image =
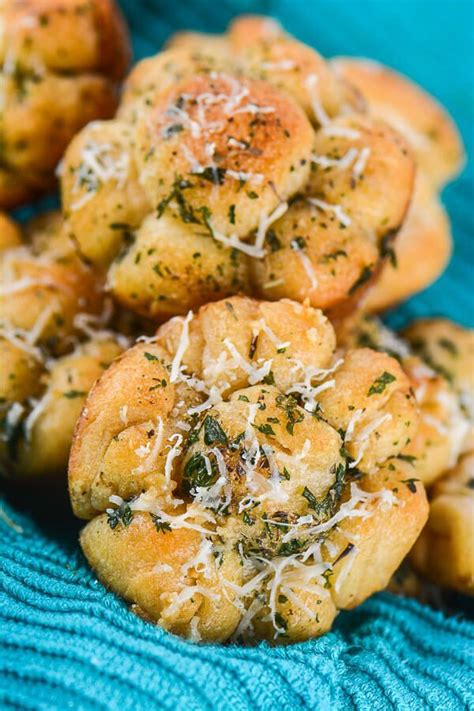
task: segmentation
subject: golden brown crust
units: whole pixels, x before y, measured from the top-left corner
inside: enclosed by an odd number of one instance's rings
[[[465,455],[454,469],[436,483],[430,492],[430,513],[428,521],[410,555],[410,560],[417,571],[435,583],[470,595],[474,594],[474,456],[472,452]]]
[[[156,55],[143,59],[135,65],[126,80],[117,116],[123,122],[136,123],[141,112],[147,111],[148,102],[155,96],[163,94],[184,81],[191,79],[197,75],[209,75],[214,72],[230,72],[238,75],[240,71],[234,59],[230,56],[226,44],[209,46],[207,42],[195,47],[189,46],[173,45]]]
[[[5,249],[0,255],[0,323],[3,328],[29,332],[36,345],[49,343],[52,352],[64,352],[64,343],[76,330],[74,319],[79,312],[99,313],[103,306],[103,296],[98,278],[81,261],[76,255],[72,244],[64,233],[61,216],[57,213],[52,213],[32,223],[26,230],[25,238],[20,245]]]
[[[417,156],[419,164],[434,186],[439,188],[458,174],[464,162],[464,151],[461,138],[451,118],[444,109],[435,99],[406,77],[376,62],[364,59],[348,58],[337,58],[330,63],[338,75],[343,77],[358,88],[366,98],[372,111],[385,120],[406,136]]]
[[[107,366],[120,352],[121,348],[113,338],[92,340],[78,346],[71,354],[49,361],[47,369],[37,349],[26,349],[26,345],[0,330],[0,349],[5,377],[0,378],[1,412],[0,466],[3,475],[14,480],[40,479],[44,482],[65,475],[74,425],[84,403],[88,390]],[[10,386],[14,375],[15,387]]]
[[[120,121],[94,122],[85,127],[71,142],[65,154],[62,181],[62,199],[66,230],[86,262],[104,270],[121,249],[124,233],[132,237],[132,230],[138,226],[150,209],[150,205],[139,183],[137,170],[133,158],[129,155],[131,139],[129,127],[121,122]]]
[[[399,233],[394,247],[392,259],[386,262],[379,278],[373,285],[363,300],[362,308],[369,313],[376,313],[390,308],[427,287],[439,277],[447,265],[452,252],[452,239],[449,219],[437,195],[431,188],[423,173],[418,172],[412,201],[405,221]]]
[[[229,25],[228,38],[230,47],[249,75],[266,81],[287,92],[295,98],[316,125],[321,125],[327,118],[336,116],[343,109],[347,95],[344,84],[340,81],[327,62],[314,50],[286,34],[276,21],[269,18],[254,16],[240,16]]]
[[[141,172],[143,186],[151,203],[158,205],[171,198],[178,176],[186,179],[185,197],[190,210],[197,216],[206,209],[206,221],[201,214],[200,223],[211,225],[215,231],[244,237],[257,228],[261,214],[269,214],[304,185],[309,173],[309,160],[313,144],[313,131],[300,107],[265,81],[237,80],[231,75],[219,74],[214,78],[197,76],[156,97],[137,127],[137,163]],[[182,129],[174,132],[177,120]],[[214,172],[208,166],[215,162],[217,156]],[[241,189],[242,179],[246,184],[246,190]],[[229,212],[234,205],[233,218]],[[251,149],[246,147],[250,139]]]
[[[251,264],[257,289],[260,294],[273,298],[288,296],[299,300],[308,297],[313,306],[333,310],[340,305],[352,301],[356,303],[377,273],[381,257],[385,255],[404,219],[413,190],[414,164],[406,143],[383,122],[369,118],[356,116],[334,120],[328,128],[317,131],[310,176],[302,199],[294,202],[283,217],[272,226],[272,235],[266,257]]]
[[[423,485],[406,478],[404,471],[389,465],[381,469],[376,475],[364,481],[362,486],[365,490],[374,493],[381,490],[390,491],[398,499],[393,507],[387,504],[376,505],[374,515],[366,518],[349,518],[343,521],[334,539],[335,544],[347,545],[346,541],[352,541],[358,550],[348,572],[344,570],[343,560],[336,566],[333,581],[333,599],[338,608],[351,609],[359,604],[371,594],[386,587],[393,571],[397,569],[406,555],[406,540],[416,541],[428,513],[428,503]],[[390,541],[389,547],[381,546],[380,536],[382,531],[386,541]]]
[[[426,486],[430,485],[456,464],[458,457],[472,446],[473,390],[472,380],[460,378],[457,385],[455,372],[468,373],[472,360],[472,338],[469,331],[453,323],[439,319],[414,321],[405,332],[406,340],[391,331],[375,318],[360,316],[356,319],[347,319],[343,324],[339,324],[338,343],[345,348],[366,346],[395,355],[409,380],[420,412],[420,419],[416,432],[412,432],[409,441],[400,455],[403,465],[399,464],[409,475],[421,479]],[[438,348],[442,359],[437,364],[434,348]],[[454,367],[446,362],[446,358],[452,361],[452,352],[456,355]]]
[[[91,390],[75,431],[69,466],[70,497],[76,515],[90,520],[80,537],[83,549],[100,579],[132,604],[138,613],[171,631],[195,639],[223,641],[232,636],[238,639],[251,636],[284,642],[303,640],[326,632],[339,608],[353,606],[386,583],[426,521],[426,499],[422,485],[405,486],[403,473],[392,464],[386,471],[379,466],[398,455],[418,418],[407,379],[394,359],[368,349],[350,352],[343,362],[334,361],[334,333],[321,312],[291,301],[258,302],[241,296],[203,306],[197,314],[171,320],[159,329],[156,341],[139,343],[114,362]],[[389,532],[389,552],[379,545],[382,530]]]
[[[100,330],[102,318],[97,315],[104,307],[102,288],[98,279],[78,258],[72,244],[65,234],[60,212],[44,213],[26,224],[23,235],[11,222],[6,222],[2,238],[4,248],[0,253],[0,360],[2,364],[0,382],[0,458],[3,475],[13,479],[38,479],[42,481],[64,475],[74,426],[89,388],[107,365],[122,349],[114,334]]]
[[[210,50],[212,54],[217,54],[221,51],[227,53],[228,51],[228,43],[226,35],[212,34],[190,31],[179,31],[171,35],[165,43],[165,49],[185,49],[194,53],[199,53],[206,50]]]
[[[10,208],[54,185],[54,169],[71,137],[91,119],[111,116],[117,105],[117,83],[123,76],[129,61],[129,53],[126,29],[118,9],[112,0],[92,0],[88,2],[56,0],[29,0],[23,3],[12,0],[5,3],[1,11],[3,30],[0,45],[0,60],[2,64],[0,83],[4,107],[0,116],[0,133],[2,141],[2,169],[0,175],[0,205]]]
[[[227,248],[202,231],[199,226],[189,227],[168,213],[159,219],[152,215],[148,216],[135,232],[135,240],[129,248],[125,248],[118,259],[109,268],[107,284],[122,305],[148,318],[160,320],[187,312],[198,304],[218,300],[236,292],[249,292],[248,262],[245,255]],[[170,251],[170,241],[174,247]]]
[[[408,340],[412,347],[426,362],[447,379],[461,396],[465,393],[466,397],[465,407],[469,410],[473,410],[469,403],[474,391],[474,372],[472,366],[474,355],[474,330],[465,327],[443,318],[417,319],[404,330],[403,335]]]

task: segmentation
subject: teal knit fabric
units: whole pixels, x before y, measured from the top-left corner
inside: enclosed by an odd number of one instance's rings
[[[89,570],[77,546],[78,525],[67,511],[58,518],[59,507],[17,496],[13,507],[6,498],[0,504],[0,708],[104,710],[150,709],[197,710],[311,709],[316,710],[437,709],[441,710],[474,709],[474,622],[469,620],[465,602],[458,600],[457,614],[448,616],[415,602],[384,593],[375,596],[355,611],[340,614],[331,633],[317,640],[284,648],[195,645],[172,636],[134,617],[120,600],[104,589]],[[258,12],[276,15],[290,31],[326,55],[343,54],[370,55],[411,75],[448,106],[463,133],[469,154],[473,148],[474,104],[472,92],[474,7],[471,0],[399,0],[395,3],[381,0],[211,0],[122,0],[131,26],[137,58],[155,52],[171,31],[184,27],[220,32],[232,16],[241,12]],[[456,251],[448,271],[435,285],[400,308],[390,319],[397,326],[418,315],[442,314],[472,325],[474,318],[472,290],[473,258],[473,170],[471,165],[444,196],[453,221]]]

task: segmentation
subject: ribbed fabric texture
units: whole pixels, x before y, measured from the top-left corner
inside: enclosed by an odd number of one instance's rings
[[[0,506],[0,708],[32,709],[107,709],[235,710],[300,709],[343,711],[350,709],[432,709],[441,710],[474,709],[474,623],[457,616],[447,616],[412,601],[380,593],[355,611],[340,614],[332,632],[320,639],[286,648],[197,646],[181,640],[141,621],[94,579],[76,545],[77,526],[71,519],[35,523],[33,517],[19,512],[30,505],[21,499],[14,510],[4,501]],[[474,117],[472,89],[473,4],[468,0],[401,0],[392,3],[379,0],[220,0],[216,3],[205,0],[122,0],[132,29],[136,58],[156,52],[169,33],[182,27],[221,32],[232,16],[245,11],[277,15],[287,29],[328,56],[338,54],[368,55],[411,75],[448,106],[463,133],[469,154],[472,150]],[[470,325],[473,321],[472,277],[473,257],[473,172],[470,166],[444,196],[453,221],[456,251],[448,271],[435,285],[406,304],[390,317],[395,327],[418,315],[442,314]],[[58,509],[51,506],[51,520]]]
[[[0,585],[0,704],[30,709],[173,709],[232,709],[236,711],[279,709],[474,709],[474,624],[445,616],[415,602],[384,594],[378,595],[353,612],[340,614],[334,631],[317,640],[284,648],[195,645],[177,638],[136,618],[120,601],[102,587],[88,570],[79,552],[43,533],[29,520],[3,505],[0,516],[0,548],[2,555],[2,573]]]

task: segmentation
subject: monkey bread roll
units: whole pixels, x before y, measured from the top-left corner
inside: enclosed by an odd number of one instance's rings
[[[465,156],[461,138],[455,124],[445,110],[435,99],[405,77],[378,63],[366,59],[348,58],[337,58],[331,62],[332,68],[339,77],[353,84],[363,94],[373,115],[381,117],[406,137],[416,156],[418,167],[416,187],[410,209],[389,260],[383,270],[381,277],[369,292],[364,302],[364,309],[373,313],[388,308],[426,287],[438,278],[446,266],[451,250],[451,236],[449,220],[439,199],[439,192],[447,182],[455,178],[462,168]]]
[[[434,485],[430,491],[430,511],[428,521],[410,555],[410,562],[418,572],[433,582],[469,595],[474,595],[474,455],[472,451],[463,456],[455,467]]]
[[[474,358],[474,331],[444,318],[427,318],[414,321],[405,330],[403,334],[414,350],[422,358],[436,371],[449,381],[459,397],[463,408],[469,417],[474,418],[474,370],[472,366]]]
[[[59,357],[46,359],[40,350],[31,346],[17,335],[0,328],[0,359],[2,363],[0,378],[0,475],[11,480],[53,480],[65,474],[74,426],[83,406],[87,392],[103,371],[121,351],[121,340],[112,333],[101,332],[76,345],[70,353]]]
[[[157,322],[235,293],[256,294],[271,301],[287,297],[326,309],[354,307],[369,283],[376,278],[392,240],[403,223],[413,191],[415,164],[406,140],[381,120],[355,112],[359,107],[347,102],[347,83],[339,81],[319,54],[281,33],[270,45],[265,38],[267,20],[246,17],[233,23],[227,35],[211,43],[195,35],[179,36],[169,49],[136,65],[130,76],[115,120],[92,123],[75,137],[65,155],[62,178],[62,197],[67,229],[84,259],[106,274],[108,290],[120,304]],[[244,34],[256,41],[246,50],[241,40]]]
[[[100,285],[90,270],[79,260],[71,243],[61,230],[60,213],[48,213],[33,220],[22,233],[14,223],[4,218],[0,227],[0,468],[2,476],[14,479],[27,478],[45,479],[65,473],[74,424],[80,412],[86,395],[94,381],[123,348],[124,340],[101,327],[104,303]]]
[[[374,114],[383,118],[406,136],[416,154],[418,163],[421,169],[430,180],[435,188],[439,189],[458,175],[463,165],[465,158],[461,137],[451,117],[436,99],[406,77],[377,62],[365,59],[340,57],[332,60],[331,65],[336,74],[358,88],[366,100]]]
[[[59,212],[51,212],[34,219],[27,225],[23,235],[16,227],[15,231],[2,229],[0,239],[0,324],[4,329],[28,331],[27,339],[31,345],[46,345],[54,354],[67,350],[71,336],[78,330],[75,321],[78,313],[100,314],[105,304],[100,280],[79,258],[73,245],[62,229],[62,219]]]
[[[143,339],[117,359],[92,388],[76,427],[69,465],[69,488],[75,514],[89,521],[81,534],[82,548],[101,581],[132,604],[136,612],[172,632],[197,640],[210,641],[265,639],[281,642],[304,640],[328,631],[338,610],[353,607],[384,586],[417,537],[427,517],[427,506],[423,484],[408,482],[398,466],[397,456],[417,430],[418,413],[408,378],[394,358],[367,348],[348,351],[343,358],[336,355],[334,330],[322,312],[290,300],[268,302],[237,296],[209,304],[165,323],[153,338]]]
[[[448,263],[452,250],[451,228],[448,216],[437,194],[431,186],[427,177],[422,171],[418,170],[413,197],[404,223],[397,237],[395,245],[389,249],[388,257],[379,277],[368,291],[363,300],[362,308],[368,313],[377,313],[390,308],[426,288],[441,275]]]
[[[117,104],[117,87],[128,66],[129,56],[127,32],[118,8],[111,0],[4,0],[0,10],[2,32],[0,43],[0,93],[3,101],[0,116],[1,159],[0,180],[0,206],[12,207],[51,187],[54,183],[55,167],[72,136],[90,120],[112,116]]]
[[[415,320],[401,335],[397,335],[373,317],[361,316],[339,327],[338,343],[345,348],[366,347],[385,352],[397,358],[410,381],[420,412],[420,423],[417,431],[399,456],[403,468],[414,477],[421,479],[426,486],[430,485],[456,464],[460,455],[473,447],[473,435],[474,413],[473,405],[474,383],[473,379],[474,333],[445,319]]]
[[[365,99],[345,80],[340,78],[318,52],[287,34],[279,23],[274,18],[252,15],[244,15],[233,19],[226,34],[218,36],[207,35],[195,32],[180,32],[172,36],[167,46],[173,49],[185,49],[193,53],[205,53],[211,49],[212,54],[230,55],[243,73],[257,79],[268,81],[280,89],[292,95],[303,108],[314,123],[322,126],[331,117],[350,110],[365,110]]]
[[[408,559],[417,572],[434,583],[469,594],[474,593],[474,503],[473,486],[474,478],[473,437],[474,415],[474,332],[442,318],[414,320],[399,337],[372,317],[365,317],[349,325],[338,334],[346,347],[369,346],[396,356],[411,382],[420,413],[420,423],[417,432],[399,456],[402,466],[412,481],[420,479],[427,486],[430,505],[429,520]],[[423,585],[409,567],[408,581],[403,581],[401,591],[410,594],[423,595]],[[400,591],[400,580],[396,577],[391,586]]]

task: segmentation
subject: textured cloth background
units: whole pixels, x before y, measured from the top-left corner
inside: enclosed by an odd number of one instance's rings
[[[187,709],[231,709],[237,711],[260,709],[398,709],[474,709],[474,629],[465,600],[456,600],[458,615],[448,617],[412,601],[381,593],[351,613],[341,613],[332,632],[319,640],[281,649],[196,646],[171,636],[133,616],[121,602],[103,589],[87,568],[76,543],[79,526],[62,507],[35,497],[15,496],[0,502],[0,707],[28,709]],[[470,0],[397,0],[218,0],[122,0],[132,29],[136,58],[156,52],[169,33],[180,28],[221,31],[232,16],[241,12],[258,12],[276,15],[290,31],[326,55],[343,54],[369,55],[409,74],[447,105],[461,129],[470,155],[474,146],[474,105],[472,89],[474,70],[474,6]],[[401,307],[389,320],[396,326],[417,315],[442,314],[473,325],[473,168],[471,163],[457,182],[446,191],[445,200],[452,217],[456,248],[450,267],[437,284]]]

